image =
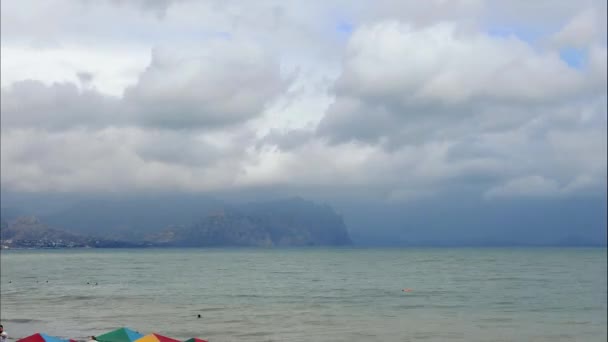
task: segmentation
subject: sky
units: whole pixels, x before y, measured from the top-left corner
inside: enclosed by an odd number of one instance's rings
[[[480,208],[504,207],[514,216],[526,209],[542,219],[542,206],[557,220],[594,209],[586,236],[605,239],[605,210],[607,177],[607,26],[605,1],[441,0],[358,1],[354,0],[294,1],[84,0],[19,1],[1,2],[1,191],[34,194],[51,193],[100,195],[158,193],[244,194],[250,197],[296,195],[330,203],[348,214],[351,226],[360,227],[366,218],[391,217],[385,225],[402,235],[414,211],[431,212],[437,208],[452,208],[454,201],[471,204],[455,211],[453,218],[481,217]],[[490,223],[483,221],[461,224],[474,227],[472,237]],[[577,225],[569,222],[564,234],[577,234]],[[559,210],[567,202],[569,210]]]

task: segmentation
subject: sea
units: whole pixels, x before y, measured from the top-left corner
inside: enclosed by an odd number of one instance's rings
[[[196,336],[213,342],[232,341],[591,341],[607,341],[607,250],[602,248],[295,248],[291,249],[93,249],[71,250],[1,250],[1,270],[0,320],[12,340],[38,332],[82,340],[126,325],[144,334],[154,332],[181,340]]]

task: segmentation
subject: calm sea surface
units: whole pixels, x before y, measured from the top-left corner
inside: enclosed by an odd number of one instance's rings
[[[81,339],[127,325],[143,333],[156,332],[180,339],[196,336],[216,341],[590,341],[607,341],[607,249],[480,249],[224,249],[7,251],[1,252],[1,321],[11,338],[21,337],[40,331],[53,335]],[[411,288],[413,292],[402,292],[402,288]]]

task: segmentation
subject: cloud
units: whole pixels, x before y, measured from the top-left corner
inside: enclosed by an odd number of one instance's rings
[[[106,0],[111,4],[115,5],[122,6],[128,5],[137,7],[144,11],[149,11],[153,12],[157,15],[158,19],[162,19],[166,16],[166,11],[173,5],[184,2],[189,0]],[[88,0],[82,0],[86,2],[92,3],[92,1]]]
[[[94,78],[94,76],[92,73],[84,71],[81,71],[77,73],[77,76],[80,82],[83,87],[86,87],[90,85]]]
[[[38,50],[30,47],[16,46],[12,44],[5,44],[0,47],[2,55],[0,60],[2,71],[1,75],[2,87],[7,89],[13,83],[25,80],[34,80],[39,81],[48,86],[54,83],[70,83],[81,84],[77,74],[83,71],[96,75],[89,86],[104,94],[118,97],[122,96],[125,88],[135,83],[140,73],[146,68],[150,61],[150,49],[140,50],[133,47],[110,48],[104,47],[87,47],[70,45],[57,49]]]
[[[510,180],[503,184],[495,186],[487,190],[484,194],[484,198],[488,199],[507,198],[520,198],[524,197],[531,198],[547,198],[556,197],[561,198],[591,191],[597,191],[599,187],[605,187],[607,184],[598,184],[597,179],[586,175],[579,176],[566,184],[559,184],[556,180],[537,175],[531,175]]]
[[[585,86],[584,76],[569,67],[552,51],[538,52],[526,43],[513,37],[494,37],[481,33],[459,33],[455,24],[443,23],[421,29],[415,29],[409,25],[393,21],[389,21],[361,28],[354,35],[348,45],[342,73],[336,86],[338,94],[362,97],[371,100],[388,100],[396,105],[406,106],[423,105],[435,101],[449,106],[478,101],[497,101],[524,102],[549,101],[558,97],[574,95]]]
[[[54,83],[49,85],[33,80],[16,82],[2,89],[2,129],[14,127],[27,128],[69,129],[73,127],[94,127],[99,128],[128,125],[170,129],[215,129],[223,126],[241,124],[262,114],[264,108],[287,88],[289,80],[282,76],[278,63],[258,48],[247,44],[230,43],[209,44],[201,54],[194,54],[191,50],[184,56],[173,50],[154,50],[151,62],[133,86],[127,88],[121,97],[106,95],[91,87],[92,73],[77,73],[82,88],[71,82]]]
[[[486,198],[490,198],[510,196],[527,196],[534,197],[551,196],[559,193],[559,186],[556,181],[539,176],[528,176],[508,181],[506,184],[492,188],[485,193]]]
[[[336,1],[341,6],[342,10],[354,23],[359,24],[372,23],[389,19],[398,20],[404,22],[408,22],[418,27],[433,24],[439,21],[455,21],[468,23],[476,21],[485,8],[484,1],[476,0],[455,0],[451,1],[435,0],[431,0],[422,2],[416,1],[402,1],[380,0],[375,2],[374,6],[370,6],[366,1],[346,1]]]
[[[597,40],[599,38],[601,27],[600,13],[597,9],[589,8],[581,12],[574,17],[558,32],[553,37],[553,43],[559,47],[571,47],[582,48],[587,47]]]
[[[258,147],[263,147],[267,145],[279,147],[278,148],[283,151],[288,151],[299,148],[310,141],[315,138],[314,134],[314,130],[306,129],[293,129],[283,130],[273,129],[258,141]]]
[[[113,124],[123,124],[125,121],[120,100],[114,97],[104,95],[94,90],[80,89],[73,83],[68,82],[62,83],[55,83],[48,86],[39,81],[30,80],[15,82],[8,87],[2,89],[1,118],[3,132],[12,128],[43,128],[53,130],[64,130],[76,127],[92,127],[107,126]]]
[[[282,78],[279,64],[257,47],[249,44],[238,45],[233,42],[226,43],[222,42],[215,44],[210,44],[199,54],[193,54],[190,50],[186,56],[181,56],[174,51],[154,50],[150,66],[141,74],[137,83],[125,90],[124,102],[133,109],[136,121],[148,126],[172,128],[200,128],[220,126],[243,122],[260,115],[266,105],[286,89],[287,81]]]
[[[236,177],[241,171],[240,164],[246,162],[247,155],[240,147],[243,142],[232,136],[218,136],[201,139],[197,136],[181,136],[167,132],[154,132],[131,127],[120,127],[90,131],[74,129],[66,132],[52,132],[28,129],[3,132],[1,145],[2,187],[14,191],[37,192],[124,192],[169,191],[194,192],[230,189]]]
[[[203,133],[191,132],[189,134],[179,131],[157,130],[146,130],[141,132],[141,138],[134,147],[135,152],[144,162],[151,162],[180,165],[188,167],[209,167],[229,159],[244,158],[246,150],[241,147],[255,143],[255,133],[246,128],[242,128],[228,132],[207,132]]]
[[[479,122],[498,122],[508,120],[520,125],[532,119],[539,108],[601,95],[605,88],[605,77],[599,76],[606,64],[599,62],[603,50],[599,47],[587,70],[572,69],[560,58],[558,53],[550,51],[540,52],[528,44],[514,37],[493,37],[483,33],[459,32],[455,25],[443,23],[418,29],[395,21],[387,21],[360,28],[354,33],[346,48],[343,69],[334,86],[336,97],[318,127],[318,134],[336,143],[352,140],[384,144],[388,147],[432,138],[440,130],[447,130],[444,134],[466,122],[466,126],[474,126]]]
[[[289,3],[281,1],[257,2],[142,1],[74,2],[58,1],[48,8],[24,3],[2,4],[2,188],[26,191],[222,191],[268,188],[299,192],[374,196],[398,203],[423,199],[463,190],[489,198],[524,196],[568,196],[606,191],[606,46],[603,40],[605,18],[592,10],[604,6],[595,2],[585,7],[571,2],[397,1],[338,1]],[[559,53],[562,46],[575,46],[583,52],[581,66],[571,67]],[[43,50],[32,48],[32,41],[58,43]]]

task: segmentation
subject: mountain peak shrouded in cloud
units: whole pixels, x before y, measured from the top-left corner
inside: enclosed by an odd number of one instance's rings
[[[322,205],[299,198],[279,199],[246,203],[229,203],[205,196],[172,195],[155,197],[110,198],[82,200],[68,199],[63,208],[41,210],[35,203],[9,200],[13,205],[22,205],[19,211],[3,208],[0,217],[2,224],[2,240],[11,240],[11,247],[25,247],[35,245],[61,245],[106,247],[136,247],[140,246],[175,247],[254,246],[263,247],[314,246],[344,246],[352,243],[348,230],[342,218],[329,205]],[[17,212],[29,212],[39,216],[22,216]],[[59,229],[50,228],[46,223]]]
[[[378,1],[240,2],[194,1],[27,1],[1,3],[1,183],[4,208],[19,208],[5,201],[29,196],[97,199],[114,196],[210,196],[218,198],[283,198],[294,194],[330,204],[341,211],[359,240],[401,236],[408,241],[507,241],[510,221],[535,241],[597,240],[606,234],[605,216],[590,209],[605,204],[607,180],[607,93],[606,1],[592,1]],[[448,230],[440,216],[448,212],[457,233]],[[469,204],[456,211],[449,209],[450,200]],[[564,212],[576,220],[560,220]]]

